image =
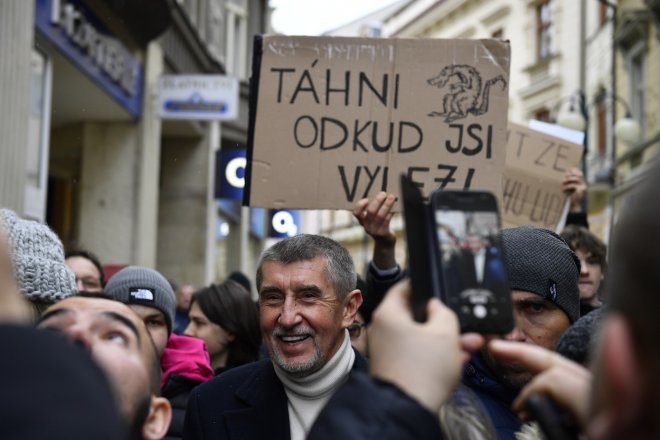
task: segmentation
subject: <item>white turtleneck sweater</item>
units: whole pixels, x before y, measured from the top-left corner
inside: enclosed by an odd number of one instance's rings
[[[343,343],[335,355],[318,371],[308,376],[301,378],[294,378],[274,364],[275,372],[283,384],[288,398],[288,409],[291,440],[304,440],[318,415],[333,394],[347,379],[355,360],[355,354],[351,346],[348,332],[346,329]]]

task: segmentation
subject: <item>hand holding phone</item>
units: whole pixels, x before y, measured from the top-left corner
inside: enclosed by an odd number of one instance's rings
[[[462,332],[471,332],[501,334],[508,333],[514,326],[511,297],[506,267],[504,251],[501,243],[499,214],[496,200],[492,193],[479,191],[451,191],[443,190],[434,192],[431,197],[431,210],[434,222],[435,236],[439,259],[439,268],[443,282],[442,299],[459,317]]]
[[[425,321],[425,308],[429,298],[435,296],[452,309],[458,316],[462,333],[471,332],[486,334],[505,334],[512,330],[514,324],[512,306],[504,255],[499,236],[500,224],[496,201],[493,195],[487,192],[453,191],[438,190],[432,194],[430,206],[424,204],[421,193],[411,180],[402,174],[401,181],[406,236],[408,247],[408,259],[412,288],[412,306],[414,319],[421,322]]]

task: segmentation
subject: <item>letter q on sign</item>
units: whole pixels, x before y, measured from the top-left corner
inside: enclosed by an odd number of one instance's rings
[[[228,162],[226,167],[225,174],[226,179],[229,184],[237,188],[245,188],[245,170],[247,163],[247,159],[244,157],[236,157]],[[239,170],[243,170],[240,173],[239,177]]]

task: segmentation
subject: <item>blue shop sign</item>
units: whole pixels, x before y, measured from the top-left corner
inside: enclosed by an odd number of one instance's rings
[[[300,228],[300,211],[296,210],[270,210],[269,221],[270,219],[269,237],[274,238],[283,238],[295,236],[298,232]]]
[[[140,117],[143,91],[143,68],[141,64],[119,40],[113,36],[100,20],[79,0],[36,0],[36,15],[35,20],[37,30],[66,57],[135,118]]]
[[[216,181],[215,196],[216,199],[221,199],[242,200],[243,196],[243,189],[245,185],[245,175],[247,162],[246,155],[246,149],[242,148],[223,148],[216,152],[216,166],[215,183]]]

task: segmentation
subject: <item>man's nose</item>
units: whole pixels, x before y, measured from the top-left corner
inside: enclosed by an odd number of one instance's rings
[[[286,327],[292,327],[298,324],[302,321],[302,317],[299,315],[297,300],[293,297],[290,296],[285,298],[278,321],[281,326]]]
[[[68,327],[65,333],[68,338],[75,344],[80,346],[86,350],[91,351],[92,346],[91,341],[91,337],[88,330],[83,326],[79,324],[75,324],[69,327]]]
[[[85,291],[86,289],[84,284],[83,283],[82,279],[76,279],[76,287],[79,292],[81,291]]]
[[[589,270],[588,266],[585,261],[581,261],[580,270],[580,274],[583,275],[587,275],[589,274]]]
[[[513,341],[524,342],[526,338],[525,334],[522,330],[520,324],[519,325],[520,318],[514,314],[515,324],[513,330],[504,336],[504,340]]]

